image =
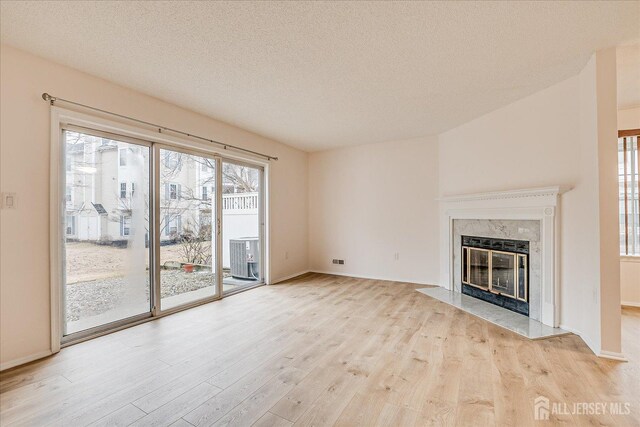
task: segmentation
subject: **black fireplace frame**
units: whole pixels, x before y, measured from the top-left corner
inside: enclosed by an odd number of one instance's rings
[[[474,236],[461,236],[461,288],[462,293],[485,301],[523,315],[529,316],[529,285],[526,286],[526,301],[486,290],[462,282],[465,275],[464,248],[474,248],[504,252],[523,255],[527,255],[526,270],[526,283],[529,284],[529,242],[525,241],[509,239],[489,238]]]

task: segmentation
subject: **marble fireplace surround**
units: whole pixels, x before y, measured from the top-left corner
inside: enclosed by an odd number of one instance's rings
[[[529,318],[540,321],[541,259],[540,226],[540,220],[474,219],[453,219],[453,287],[456,292],[461,292],[462,274],[462,265],[461,254],[462,248],[461,235],[480,237],[497,238],[525,241],[529,241],[529,253],[528,257],[529,275],[528,285],[529,295]]]
[[[565,187],[555,186],[542,188],[526,189],[443,197],[439,199],[441,205],[440,244],[440,254],[447,254],[441,257],[441,286],[451,291],[460,292],[460,268],[461,234],[485,237],[509,238],[519,240],[529,240],[531,244],[529,261],[530,265],[530,318],[552,327],[557,327],[559,322],[558,304],[559,286],[559,272],[557,248],[559,247],[559,221],[560,195],[569,189]]]

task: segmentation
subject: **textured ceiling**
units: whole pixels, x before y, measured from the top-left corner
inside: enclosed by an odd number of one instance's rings
[[[578,73],[594,50],[640,40],[640,2],[394,2],[73,2],[1,2],[1,40],[3,42],[309,151],[341,146],[417,137],[444,131]]]

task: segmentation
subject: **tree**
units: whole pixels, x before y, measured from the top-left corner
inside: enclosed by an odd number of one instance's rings
[[[246,166],[223,162],[222,165],[223,184],[229,184],[232,188],[232,193],[237,193],[254,192],[258,191],[259,183],[259,177],[257,169],[248,167]],[[215,162],[211,159],[200,157],[192,157],[197,164],[203,165],[212,170],[215,168]],[[206,182],[214,183],[214,179],[212,178]]]
[[[229,163],[223,163],[222,171],[223,177],[225,180],[233,185],[235,192],[241,193],[250,192],[257,192],[259,184],[258,173],[256,169]]]
[[[210,240],[211,238],[211,227],[197,227],[190,221],[188,221],[184,228],[180,237],[180,241],[182,256],[185,262],[195,264],[206,265],[210,266],[212,261]]]
[[[149,187],[145,176],[139,174],[141,166],[149,167],[148,151],[143,147],[82,133],[68,131],[65,138],[67,157],[69,163],[67,189],[74,204],[69,203],[67,210],[69,215],[87,214],[92,216],[97,213],[91,203],[103,204],[108,213],[106,215],[110,223],[120,222],[122,217],[129,218],[142,210],[144,214],[145,231],[149,233],[150,210]],[[170,150],[161,150],[159,165],[162,182],[180,187],[174,194],[172,186],[171,197],[165,187],[160,189],[160,234],[168,237],[166,231],[168,226],[182,222],[172,238],[179,240],[187,220],[197,223],[212,210],[212,193],[215,187],[215,160]],[[259,174],[257,169],[241,165],[223,162],[221,169],[224,193],[244,193],[259,191]],[[134,184],[136,193],[133,198]],[[136,221],[140,228],[142,223]],[[208,193],[202,190],[207,187]]]

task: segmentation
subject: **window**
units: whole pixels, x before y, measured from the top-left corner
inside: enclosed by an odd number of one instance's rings
[[[638,156],[638,136],[640,133],[640,129],[631,131],[620,131],[618,142],[618,155],[620,234],[620,251],[621,255],[632,256],[640,256],[640,217],[639,194],[640,180]]]
[[[223,296],[262,281],[263,275],[261,257],[261,220],[258,207],[261,194],[262,171],[258,168],[223,160],[221,164],[223,179],[227,180],[231,192],[222,196],[222,219],[221,230],[223,244],[221,257],[223,271],[229,271],[232,278],[223,278]],[[238,224],[239,214],[242,219],[242,227],[237,227],[232,224]],[[241,279],[240,284],[231,286],[238,281],[233,279]]]
[[[180,198],[181,186],[178,184],[171,183],[167,183],[166,185],[165,183],[165,197],[170,200],[176,200]]]
[[[128,323],[130,319],[142,319],[150,316],[153,303],[150,299],[152,282],[151,244],[145,238],[145,232],[153,229],[149,220],[152,206],[149,196],[152,159],[150,146],[102,138],[94,135],[63,129],[61,144],[63,159],[67,165],[77,158],[73,173],[60,173],[61,203],[67,202],[67,210],[62,218],[60,265],[61,341],[72,340],[84,334],[92,334],[93,328],[111,329],[116,322]],[[140,203],[126,203],[134,184]],[[126,162],[128,171],[121,167]],[[68,203],[70,195],[73,203]]]
[[[59,123],[62,129],[56,148],[64,158],[61,168],[52,168],[52,179],[56,180],[57,209],[53,212],[61,242],[53,250],[60,261],[56,267],[59,285],[60,311],[51,315],[62,320],[59,331],[61,343],[68,343],[162,314],[169,310],[186,308],[191,303],[220,297],[263,283],[262,260],[263,213],[258,209],[263,167],[232,163],[199,150],[175,147],[124,135],[115,139],[105,139],[101,130],[74,131]],[[228,188],[232,194],[223,195],[217,191],[218,177],[223,166],[228,173]],[[235,209],[226,209],[226,216],[221,215],[224,202]],[[73,164],[73,172],[65,172],[63,164]],[[105,286],[109,288],[109,295],[104,294]]]
[[[131,221],[131,217],[129,216],[120,216],[120,232],[121,236],[129,236],[131,231],[130,226]]]

